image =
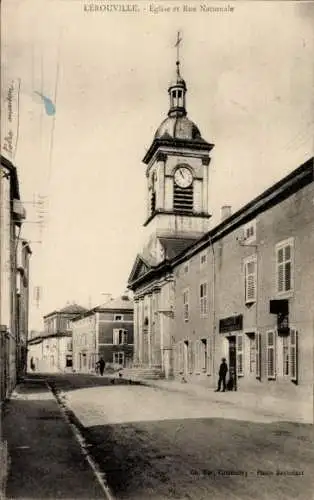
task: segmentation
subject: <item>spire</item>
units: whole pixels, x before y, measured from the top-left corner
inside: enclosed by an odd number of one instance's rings
[[[178,30],[175,46],[177,50],[176,67],[176,77],[175,81],[170,84],[168,91],[170,98],[170,108],[167,116],[175,117],[184,116],[187,114],[185,107],[185,95],[187,90],[185,82],[180,73],[180,46],[182,39],[179,31]]]

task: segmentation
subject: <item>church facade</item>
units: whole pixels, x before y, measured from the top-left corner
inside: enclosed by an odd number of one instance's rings
[[[210,171],[210,155],[213,145],[203,139],[197,126],[186,116],[186,88],[178,62],[176,79],[169,87],[170,107],[167,118],[162,122],[143,160],[146,165],[147,193],[146,245],[135,260],[128,284],[134,295],[134,369],[148,378],[162,377],[179,379],[212,387],[216,387],[218,371],[222,356],[226,358],[233,389],[237,390],[264,387],[267,391],[294,394],[303,388],[307,398],[312,385],[313,367],[314,283],[314,221],[313,217],[314,177],[313,157],[235,213],[231,213],[230,207],[223,207],[221,222],[209,230],[209,214],[208,186]]]
[[[177,61],[176,77],[168,89],[170,104],[168,115],[157,130],[152,143],[143,160],[146,166],[147,190],[147,218],[145,222],[146,245],[137,257],[129,278],[129,287],[134,293],[134,340],[135,364],[146,365],[162,372],[167,377],[172,375],[171,351],[174,316],[175,287],[173,270],[167,265],[174,257],[189,247],[208,230],[208,221],[210,217],[208,203],[208,184],[210,155],[213,145],[203,139],[197,126],[187,117],[186,104],[186,84],[180,73],[180,65]]]

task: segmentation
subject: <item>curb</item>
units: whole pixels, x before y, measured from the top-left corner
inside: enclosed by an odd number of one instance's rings
[[[105,473],[104,473],[99,469],[98,465],[88,450],[91,448],[84,436],[86,429],[76,416],[73,411],[68,408],[64,400],[60,395],[57,389],[47,381],[45,383],[54,396],[65,420],[69,424],[74,435],[88,464],[97,480],[106,500],[116,500],[107,482]]]

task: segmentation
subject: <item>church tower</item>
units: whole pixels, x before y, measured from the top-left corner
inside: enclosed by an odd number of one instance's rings
[[[174,81],[169,84],[168,92],[170,101],[168,115],[158,128],[156,132],[152,143],[147,151],[143,160],[146,167],[147,187],[145,233],[145,238],[147,243],[145,253],[158,264],[166,257],[170,257],[184,249],[208,230],[208,221],[210,217],[208,202],[208,182],[210,158],[209,154],[213,146],[202,138],[199,128],[187,117],[186,103],[187,85],[180,72],[179,46],[181,41],[178,33],[177,48],[176,75]]]

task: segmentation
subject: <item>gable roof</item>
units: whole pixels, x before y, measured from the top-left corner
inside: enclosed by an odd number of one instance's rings
[[[55,310],[51,312],[44,315],[44,319],[57,314],[71,314],[78,315],[83,313],[87,311],[87,309],[75,303],[74,304],[70,304],[61,309]]]
[[[76,317],[72,319],[72,322],[76,322],[86,317],[91,316],[99,312],[107,312],[114,311],[119,312],[124,311],[128,311],[132,312],[134,308],[134,302],[125,295],[110,300],[91,309],[87,310],[81,314]]]
[[[152,264],[148,263],[146,259],[140,254],[138,254],[133,265],[131,272],[128,279],[128,283],[133,281],[139,277],[146,274],[152,267],[154,267]]]

